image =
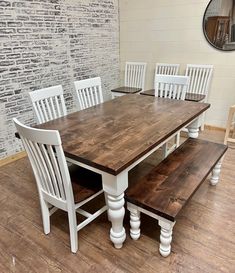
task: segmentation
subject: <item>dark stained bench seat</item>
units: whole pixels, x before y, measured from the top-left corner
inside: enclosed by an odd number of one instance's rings
[[[164,256],[169,256],[171,247],[170,248],[172,229],[178,215],[188,201],[212,171],[211,184],[215,185],[218,183],[221,164],[220,160],[226,151],[228,146],[203,140],[189,138],[180,146],[149,173],[126,191],[126,198],[131,215],[130,223],[131,225],[131,238],[138,239],[140,235],[140,212],[147,214],[158,220],[161,227],[160,246],[160,253]]]

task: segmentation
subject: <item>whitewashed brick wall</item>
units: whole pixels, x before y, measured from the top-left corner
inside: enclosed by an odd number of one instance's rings
[[[29,125],[35,123],[31,104],[28,96],[28,92],[53,85],[62,84],[64,90],[68,112],[76,109],[73,101],[74,91],[73,81],[81,79],[101,75],[105,100],[110,98],[110,89],[118,86],[119,80],[119,33],[118,10],[118,0],[26,0],[18,1],[8,0],[0,1],[0,158],[8,156],[21,150],[21,143],[14,136],[15,129],[12,121],[12,117],[17,117],[24,123]]]

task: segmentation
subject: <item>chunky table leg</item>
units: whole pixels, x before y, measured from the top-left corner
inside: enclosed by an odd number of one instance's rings
[[[130,235],[133,240],[138,240],[140,236],[140,210],[139,212],[138,207],[135,206],[130,203],[127,203],[127,208],[130,212],[130,227],[131,225],[130,231]]]
[[[199,134],[199,119],[194,120],[190,125],[188,125],[187,129],[188,127],[188,136],[192,138],[197,138]]]
[[[126,238],[126,235],[125,230],[123,226],[123,221],[125,212],[124,205],[124,194],[122,193],[121,195],[117,196],[107,195],[108,203],[108,208],[109,206],[108,212],[109,220],[111,221],[112,225],[111,229],[110,230],[110,238],[111,240],[114,244],[115,248],[121,248]]]
[[[176,222],[171,222],[167,220],[159,220],[159,225],[161,226],[160,243],[159,251],[162,256],[165,257],[166,257],[170,254],[171,250],[172,233],[173,227],[175,223]]]
[[[210,184],[214,186],[215,185],[218,183],[219,179],[220,172],[221,170],[222,160],[220,160],[216,165],[212,171],[212,175],[210,180]]]
[[[123,172],[115,176],[108,174],[103,174],[102,176],[103,188],[105,192],[108,209],[108,218],[112,225],[110,232],[110,238],[116,248],[121,248],[126,238],[126,234],[125,230],[123,226],[123,221],[125,212],[124,205],[124,192],[128,186],[128,172]]]

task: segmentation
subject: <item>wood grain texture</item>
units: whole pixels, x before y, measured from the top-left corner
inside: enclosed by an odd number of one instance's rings
[[[134,94],[142,90],[142,88],[130,87],[125,86],[117,88],[111,90],[111,92],[125,93],[128,94]]]
[[[118,174],[137,160],[187,124],[209,108],[210,104],[181,101],[145,96],[134,95],[128,96],[123,96],[87,109],[73,113],[63,117],[37,126],[38,128],[59,130],[61,137],[64,151],[66,156],[114,175]]]
[[[133,241],[127,234],[127,239],[122,249],[118,250],[113,247],[108,236],[110,226],[105,213],[79,232],[79,250],[76,255],[70,252],[68,220],[66,212],[58,211],[51,217],[51,233],[46,236],[43,232],[38,195],[35,181],[27,158],[21,159],[0,168],[0,203],[1,207],[0,214],[0,273],[20,273],[24,272],[39,273],[82,273],[86,272],[103,273],[150,273],[154,272],[169,273],[233,273],[235,266],[235,233],[234,210],[235,202],[234,198],[235,192],[234,178],[235,150],[229,148],[223,162],[220,183],[215,187],[210,186],[209,183],[203,183],[179,216],[174,229],[174,236],[171,255],[166,259],[161,257],[158,251],[160,230],[157,221],[142,214],[141,223],[141,238],[137,241]],[[129,178],[131,183],[140,178],[153,168],[161,156],[160,150],[130,171]],[[216,141],[223,143],[224,133],[204,130],[200,138]],[[127,231],[129,229],[129,216],[127,212],[124,224]],[[100,207],[100,201],[96,200],[94,204]]]
[[[144,177],[140,180],[136,182],[134,186],[128,188],[126,195],[127,201],[133,203],[169,220],[174,222],[184,206],[196,191],[212,170],[221,157],[223,156],[227,149],[227,146],[211,142],[195,139],[189,139],[158,165],[154,168]]]
[[[188,101],[200,102],[204,100],[206,96],[201,94],[187,93],[186,92],[185,100]],[[149,89],[151,90],[146,90],[139,93],[142,95],[154,96],[155,94],[155,90],[153,89]]]

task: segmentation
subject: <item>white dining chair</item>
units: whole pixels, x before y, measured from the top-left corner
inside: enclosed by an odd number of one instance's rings
[[[185,76],[168,75],[156,74],[154,88],[155,86],[155,96],[158,97],[162,97],[171,99],[184,100],[189,83],[189,77]],[[172,137],[174,140],[174,144],[170,147],[168,147],[168,143],[166,143],[163,147],[163,154],[164,158],[166,157],[174,150],[179,146],[180,142],[180,132],[179,132]]]
[[[211,82],[213,70],[213,65],[209,65],[191,64],[187,64],[185,75],[190,77],[189,87],[187,92],[196,94],[200,94],[205,95],[205,100],[204,98],[203,102],[207,102],[210,84]],[[204,128],[204,122],[205,116],[203,115],[200,122],[201,124],[201,130],[205,129]]]
[[[180,64],[161,63],[156,63],[155,74],[156,76],[156,74],[173,75],[177,75],[179,71]]]
[[[68,212],[69,228],[70,232],[71,252],[76,253],[78,249],[78,243],[77,232],[101,214],[107,209],[106,205],[94,213],[90,213],[81,208],[85,204],[99,195],[103,193],[101,175],[94,173],[90,171],[74,165],[71,171],[69,172],[62,146],[60,135],[58,131],[54,130],[46,130],[31,128],[22,124],[15,117],[13,120],[28,156],[33,170],[37,185],[41,208],[44,232],[46,234],[50,233],[50,216],[58,209]],[[76,212],[87,218],[77,226]]]
[[[145,89],[145,79],[147,63],[143,62],[126,62],[125,65],[125,74],[124,83],[125,87],[136,88],[140,89],[138,90],[140,91],[135,91],[132,93],[119,91],[117,92],[114,90],[110,91],[112,92],[112,99],[129,94],[136,94]]]
[[[94,77],[96,78],[91,78],[83,80],[76,81],[74,82],[76,94],[77,102],[80,109],[81,110],[91,107],[103,102],[103,97],[101,83],[101,78],[99,77]]]
[[[125,86],[130,87],[141,88],[143,91],[145,87],[145,79],[147,63],[143,62],[126,62],[125,67],[125,77],[124,82]]]
[[[63,95],[63,90],[61,85],[56,85],[58,86],[54,86],[37,90],[28,93],[31,100],[38,124],[39,124],[67,115],[67,112]]]

